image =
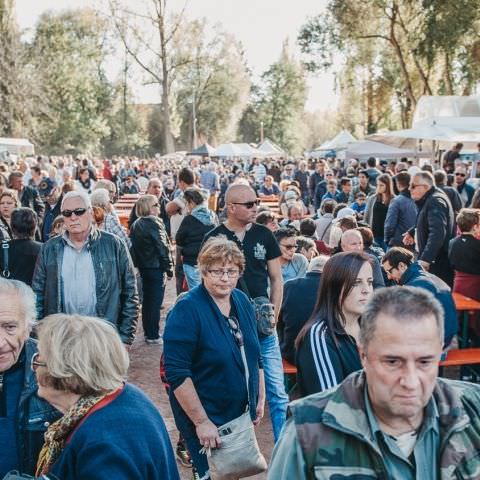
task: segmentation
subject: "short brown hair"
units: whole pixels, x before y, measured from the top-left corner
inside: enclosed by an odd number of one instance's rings
[[[459,228],[462,233],[470,232],[474,226],[480,223],[480,210],[471,208],[462,208],[457,216],[456,221]]]
[[[239,269],[241,274],[243,273],[245,265],[245,259],[243,254],[235,242],[228,240],[226,236],[222,235],[210,238],[206,241],[200,250],[197,261],[199,269],[203,274],[212,266],[217,263],[225,263],[230,262],[236,265]]]
[[[15,203],[17,208],[19,206],[19,202],[17,192],[14,190],[9,189],[5,189],[4,191],[0,193],[0,202],[3,197],[7,197],[11,198]]]

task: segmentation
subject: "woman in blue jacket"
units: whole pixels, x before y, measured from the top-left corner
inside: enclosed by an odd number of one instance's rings
[[[244,268],[245,259],[235,243],[220,236],[209,239],[199,253],[198,264],[203,283],[191,290],[180,299],[168,315],[164,335],[164,352],[166,376],[170,386],[170,400],[177,427],[185,440],[195,468],[201,478],[208,478],[208,463],[205,455],[198,453],[202,447],[221,448],[221,438],[216,428],[242,415],[248,406],[252,421],[256,424],[262,419],[265,398],[262,366],[254,310],[247,296],[234,288]],[[249,373],[249,387],[247,392],[245,371],[241,355],[240,345],[243,340]]]

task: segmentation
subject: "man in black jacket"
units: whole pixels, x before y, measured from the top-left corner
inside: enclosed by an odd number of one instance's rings
[[[454,215],[451,204],[445,193],[435,187],[434,176],[429,172],[424,171],[416,173],[412,178],[410,186],[411,197],[416,203],[419,210],[416,226],[405,235],[403,240],[405,245],[413,245],[415,241],[414,236],[416,232],[416,238],[419,264],[426,270],[441,278],[451,287],[453,283],[453,271],[448,260],[448,247],[450,239],[454,237],[455,233]]]
[[[33,370],[41,366],[31,359],[37,351],[36,342],[28,338],[35,319],[35,298],[32,290],[21,281],[0,279],[0,439],[0,478],[4,477],[9,470],[17,470],[22,473],[34,475],[36,463],[44,439],[43,435],[49,424],[60,418],[60,413],[37,396],[37,382]]]
[[[14,171],[9,176],[9,187],[17,192],[21,206],[30,208],[36,212],[39,218],[39,223],[41,223],[44,215],[45,207],[43,202],[40,197],[39,192],[33,187],[24,185],[23,173],[20,171]]]
[[[287,281],[284,285],[283,299],[279,317],[278,329],[280,346],[282,357],[295,365],[295,352],[294,343],[297,336],[304,324],[310,317],[314,308],[321,277],[321,273],[325,264],[329,257],[322,255],[312,259],[309,265],[308,270],[305,276]]]

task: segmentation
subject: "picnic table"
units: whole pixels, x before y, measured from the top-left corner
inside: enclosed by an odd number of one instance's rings
[[[457,312],[461,313],[462,317],[461,338],[459,344],[460,348],[466,348],[468,344],[468,325],[469,315],[474,313],[480,311],[480,302],[457,292],[452,293],[455,304]]]

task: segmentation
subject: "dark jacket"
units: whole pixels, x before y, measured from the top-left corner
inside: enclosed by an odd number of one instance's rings
[[[171,387],[170,400],[178,429],[187,437],[196,436],[194,425],[181,408],[173,393],[187,378],[191,378],[202,405],[209,419],[218,426],[242,415],[248,402],[252,419],[256,417],[256,405],[258,394],[259,368],[261,368],[260,346],[258,341],[255,314],[251,303],[244,293],[236,289],[232,291],[231,298],[244,340],[246,356],[250,374],[249,385],[250,397],[247,393],[244,369],[240,351],[225,319],[203,285],[199,285],[191,290],[177,302],[167,317],[164,335],[164,352],[166,376]]]
[[[165,193],[162,193],[159,199],[160,211],[159,218],[161,218],[163,222],[168,235],[170,235],[170,220],[168,215],[166,211],[166,206],[169,200]],[[128,223],[129,230],[137,219],[136,210],[136,206],[134,206],[131,211],[129,216]]]
[[[307,272],[305,276],[287,281],[284,285],[283,298],[282,304],[279,316],[279,325],[278,323],[280,345],[282,356],[291,363],[296,364],[294,343],[297,336],[303,326],[310,317],[314,308],[321,277],[321,273],[316,271],[312,272]]]
[[[467,200],[465,204],[465,207],[469,207],[471,203],[473,197],[475,193],[475,188],[469,184],[465,182],[461,185],[457,186],[456,190],[461,196],[464,189],[466,192]]]
[[[88,247],[90,251],[95,271],[97,304],[96,313],[99,318],[104,318],[115,325],[124,343],[132,344],[135,335],[138,311],[138,297],[133,264],[125,244],[117,236],[93,228],[88,240]],[[51,239],[43,245],[41,252],[38,258],[33,278],[32,287],[37,297],[37,316],[41,319],[50,314],[63,312],[63,291],[61,274],[65,241],[64,237],[60,236]]]
[[[45,209],[45,205],[41,199],[38,191],[33,187],[29,186],[25,186],[22,191],[20,195],[20,202],[22,207],[26,207],[30,208],[36,212],[38,216],[40,222],[43,218]]]
[[[42,230],[42,241],[46,242],[50,237],[53,222],[57,216],[61,215],[61,204],[63,196],[62,194],[53,208],[47,203],[45,203],[45,207],[44,220],[41,230]]]
[[[450,203],[445,193],[433,186],[417,204],[419,211],[417,219],[416,229],[418,254],[418,259],[431,263],[430,272],[442,278],[447,284],[451,284],[453,273],[448,261],[448,248],[450,240],[455,236],[454,214]]]
[[[36,377],[31,368],[31,361],[32,357],[37,351],[37,346],[36,341],[32,339],[28,339],[25,343],[22,355],[24,359],[24,381],[18,405],[17,438],[17,445],[19,456],[19,463],[18,470],[24,473],[32,475],[35,473],[37,459],[44,442],[44,433],[49,425],[59,418],[62,415],[47,402],[37,396],[37,386]]]
[[[462,207],[462,200],[457,190],[453,187],[448,186],[444,185],[441,185],[437,187],[444,192],[447,196],[449,199],[453,209],[454,213],[457,214],[460,210]]]
[[[9,241],[8,256],[8,269],[10,273],[10,279],[19,280],[31,286],[35,266],[37,258],[42,246],[42,244],[33,240],[23,239],[17,239]],[[2,272],[5,268],[3,250],[0,254],[0,269]]]
[[[332,388],[343,381],[351,373],[362,369],[360,358],[355,340],[344,331],[336,332],[336,342],[325,320],[319,320],[311,326],[298,348],[296,359],[296,364],[298,369],[297,380],[301,396],[305,396]]]
[[[412,199],[408,190],[404,190],[389,203],[387,214],[384,226],[384,237],[385,243],[389,246],[400,246],[404,247],[402,240],[403,240],[403,235],[415,226],[418,211],[415,203]]]
[[[445,313],[444,322],[444,341],[446,347],[449,344],[453,337],[457,333],[458,327],[457,312],[450,288],[446,283],[436,276],[423,270],[421,266],[415,261],[407,269],[400,279],[399,284],[414,287],[422,288],[430,292],[439,301],[443,308]]]
[[[77,427],[63,451],[50,470],[51,475],[63,480],[98,480],[102,479],[121,480],[180,480],[168,434],[163,420],[154,404],[144,393],[134,386],[127,384],[115,399],[90,415]]]
[[[130,233],[130,237],[132,242],[131,252],[134,263],[139,269],[146,268],[161,268],[168,276],[173,276],[173,262],[170,250],[170,244],[163,222],[157,217],[151,215],[144,217],[138,218],[132,226]]]
[[[197,259],[205,234],[215,227],[213,223],[208,225],[203,223],[193,215],[189,214],[183,218],[175,237],[176,244],[182,247],[182,251],[183,263],[193,266],[197,265]]]

